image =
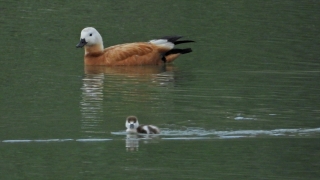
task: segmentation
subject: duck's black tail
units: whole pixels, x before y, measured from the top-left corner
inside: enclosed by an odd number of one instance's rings
[[[164,54],[162,58],[162,60],[165,64],[167,61],[166,55],[167,56],[168,56],[172,54],[184,54],[192,52],[192,49],[190,48],[180,49],[174,48],[176,49],[172,49]]]
[[[191,48],[187,48],[183,49],[173,48],[175,49],[172,49],[167,52],[163,55],[162,60],[163,62],[167,62],[167,60],[166,56],[168,56],[172,54],[184,54],[192,52],[192,49]],[[169,42],[173,43],[175,45],[186,43],[194,42],[196,41],[188,40],[182,40],[178,41],[178,40],[183,37],[181,36],[166,36],[158,39],[165,39]]]
[[[164,56],[167,56],[171,54],[178,54],[176,53],[184,54],[192,52],[192,49],[191,48],[179,49],[176,48],[172,49],[164,54],[166,55]]]
[[[187,43],[194,42],[196,41],[188,40],[183,40],[179,41],[177,40],[183,37],[181,36],[165,36],[161,38],[158,39],[165,39],[169,42],[171,42],[176,45],[178,44]]]

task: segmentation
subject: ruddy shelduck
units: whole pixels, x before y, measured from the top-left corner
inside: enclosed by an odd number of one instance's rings
[[[94,65],[117,66],[122,65],[126,66],[141,65],[158,65],[171,62],[175,60],[179,55],[188,53],[192,52],[191,48],[179,49],[173,47],[178,44],[184,43],[195,42],[190,40],[182,40],[178,41],[182,36],[166,36],[159,39],[150,40],[149,42],[139,42],[122,44],[109,47],[104,49],[102,37],[96,29],[92,27],[86,27],[81,32],[80,41],[75,47],[84,47],[85,51],[84,60],[85,65]]]
[[[149,134],[159,134],[160,132],[159,128],[153,125],[139,125],[139,124],[138,120],[136,116],[128,116],[126,120],[126,128],[127,128],[126,132],[132,134],[138,133]]]

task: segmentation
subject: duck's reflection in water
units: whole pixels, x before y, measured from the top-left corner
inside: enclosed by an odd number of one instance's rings
[[[106,112],[105,111],[116,112],[120,111],[120,107],[122,108],[124,103],[131,102],[135,102],[141,100],[141,98],[148,99],[163,98],[161,97],[155,97],[147,93],[149,85],[154,86],[158,86],[173,87],[175,83],[174,73],[175,67],[171,65],[169,66],[136,66],[132,67],[124,66],[117,67],[95,66],[85,66],[85,75],[83,79],[83,84],[81,88],[82,94],[80,104],[82,119],[81,128],[84,133],[104,133],[106,128],[101,126],[105,120],[103,116]],[[111,98],[119,96],[120,95],[126,101],[116,101]],[[166,94],[162,92],[161,96],[166,96]],[[135,87],[133,92],[132,87]],[[142,84],[148,86],[141,86]]]
[[[96,131],[97,126],[99,126],[99,122],[103,121],[101,116],[103,111],[103,90],[104,74],[100,73],[101,74],[86,74],[84,78],[83,79],[83,85],[81,89],[82,91],[82,99],[80,103],[81,112],[82,116],[82,122],[81,129],[86,132],[91,132]]]
[[[112,67],[104,66],[85,66],[85,74],[101,74],[101,73],[105,74],[133,76],[139,76],[143,77],[143,76],[152,74],[156,74],[168,71],[173,71],[174,67],[173,65],[165,65],[163,66],[116,66]]]
[[[137,151],[139,150],[139,141],[141,141],[145,144],[147,144],[151,142],[153,143],[157,142],[158,139],[159,141],[159,134],[127,134],[126,139],[125,145],[126,149],[128,152]]]
[[[160,86],[169,86],[173,85],[175,81],[174,76],[175,67],[172,65],[165,65],[163,66],[118,66],[114,67],[96,66],[85,66],[85,73],[88,74],[103,74],[107,76],[111,76],[117,80],[125,78],[134,79],[138,82],[150,82],[155,83]]]
[[[139,139],[137,134],[127,134],[126,139],[126,144],[125,144],[127,152],[128,151],[138,151],[139,145]]]

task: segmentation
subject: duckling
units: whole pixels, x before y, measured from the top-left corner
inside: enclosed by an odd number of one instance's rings
[[[127,128],[126,132],[129,133],[136,133],[153,134],[159,134],[160,132],[159,128],[155,126],[151,125],[139,125],[139,124],[138,120],[136,116],[128,116],[126,120],[126,128]]]
[[[96,29],[92,27],[86,27],[81,31],[80,42],[76,46],[77,48],[84,47],[85,49],[84,61],[85,65],[94,65],[117,66],[122,65],[122,66],[145,65],[158,65],[171,62],[175,60],[180,55],[192,52],[192,48],[179,49],[173,47],[178,44],[184,43],[195,42],[190,40],[183,40],[177,41],[183,36],[166,36],[159,39],[150,40],[149,42],[138,42],[115,45],[104,49],[102,37]]]

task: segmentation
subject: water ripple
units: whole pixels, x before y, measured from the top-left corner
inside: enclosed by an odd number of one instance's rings
[[[316,128],[304,129],[301,128],[297,129],[285,129],[263,130],[246,130],[224,131],[206,130],[202,128],[198,128],[194,127],[195,128],[188,128],[185,130],[180,130],[162,129],[161,134],[154,136],[150,136],[143,134],[139,135],[139,139],[149,139],[153,137],[159,138],[163,140],[195,140],[218,139],[227,139],[244,138],[248,138],[248,137],[252,138],[262,136],[270,136],[275,137],[279,136],[284,137],[291,137],[300,136],[298,137],[318,136],[320,133],[320,128]],[[20,143],[43,142],[67,142],[71,141],[80,142],[103,142],[113,140],[108,138],[93,138],[89,139],[40,139],[32,140],[28,139],[8,140],[4,140],[0,141],[4,143]],[[124,131],[117,132],[111,132],[112,135],[126,136],[128,134]]]

